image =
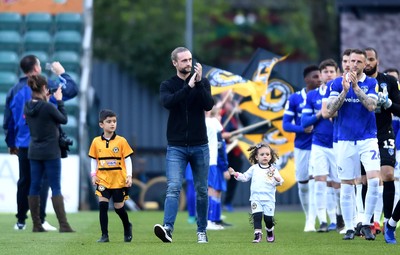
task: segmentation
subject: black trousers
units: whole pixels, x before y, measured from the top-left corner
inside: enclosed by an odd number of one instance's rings
[[[24,223],[27,218],[27,213],[29,209],[28,198],[30,188],[31,178],[30,166],[30,162],[28,158],[28,148],[19,148],[18,156],[19,166],[19,179],[17,183],[17,212],[16,216],[19,223]],[[43,178],[42,183],[40,198],[41,202],[40,207],[40,216],[43,223],[46,216],[45,212],[46,208],[48,193],[49,189],[49,185],[46,177]]]

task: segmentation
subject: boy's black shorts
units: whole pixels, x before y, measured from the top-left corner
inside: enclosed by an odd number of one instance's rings
[[[101,185],[97,185],[96,188],[96,195],[100,197],[104,197],[110,200],[110,198],[112,198],[114,203],[119,203],[129,199],[128,188],[124,187],[125,188],[113,189],[108,189]]]

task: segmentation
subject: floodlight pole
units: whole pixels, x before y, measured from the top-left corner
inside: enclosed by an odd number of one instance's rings
[[[193,21],[192,17],[193,13],[193,0],[186,0],[186,25],[185,40],[186,48],[193,52]]]

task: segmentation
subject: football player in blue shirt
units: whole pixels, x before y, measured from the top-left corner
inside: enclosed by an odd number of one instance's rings
[[[332,116],[328,114],[327,108],[326,107],[330,93],[330,88],[333,81],[332,81],[327,84],[326,92],[322,100],[322,108],[321,110],[323,118],[330,119],[333,123],[333,146],[334,154],[337,155],[337,123],[336,119],[337,113],[335,112]],[[341,234],[345,234],[346,230],[345,229],[343,218],[340,205],[340,188],[339,190],[335,190],[335,194],[336,198],[336,204],[337,202],[336,208],[337,218],[336,223],[337,221],[337,226],[336,230]],[[345,49],[342,54],[341,66],[343,71],[343,73],[350,72],[350,56],[352,49]],[[354,215],[356,215],[356,207],[354,207]],[[337,73],[338,77],[341,75],[338,71]],[[354,227],[356,226],[356,222],[353,223]],[[336,171],[337,173],[337,168]],[[355,192],[354,195],[355,197]]]
[[[340,181],[337,176],[336,161],[333,149],[333,124],[330,119],[326,119],[322,118],[321,105],[322,107],[322,99],[326,92],[327,87],[326,83],[336,78],[338,66],[333,59],[328,59],[321,62],[319,67],[321,74],[322,83],[320,87],[308,93],[306,103],[302,111],[301,123],[304,128],[313,124],[314,128],[312,142],[310,163],[313,170],[313,175],[315,182],[314,193],[310,196],[314,196],[317,215],[320,225],[318,232],[327,232],[330,230],[336,230],[336,198],[334,195],[328,199],[328,180],[330,188],[335,187],[338,198],[340,195]],[[328,230],[327,218],[327,211],[329,216],[331,224]],[[327,210],[328,202],[333,209]]]
[[[311,207],[312,203],[310,196],[313,186],[310,177],[312,174],[309,164],[313,126],[303,127],[301,124],[301,116],[303,108],[306,102],[306,94],[311,91],[320,86],[321,83],[319,67],[315,65],[311,65],[306,67],[303,71],[303,75],[306,87],[290,96],[286,105],[283,120],[283,129],[287,132],[292,132],[296,133],[294,144],[294,153],[296,172],[296,179],[298,184],[299,196],[301,204],[306,216],[306,224],[304,230],[306,232],[315,231],[315,210]]]
[[[366,240],[375,240],[375,236],[371,233],[370,222],[378,197],[378,191],[380,172],[380,162],[376,122],[374,112],[377,106],[378,97],[377,92],[377,83],[376,79],[368,77],[363,73],[366,63],[366,55],[365,51],[354,49],[350,55],[351,71],[343,74],[343,77],[339,77],[334,80],[331,87],[329,100],[327,104],[327,109],[330,115],[337,111],[338,131],[337,129],[338,147],[337,163],[338,167],[338,175],[341,180],[341,207],[347,231],[343,239],[348,240],[354,239],[353,217],[354,213],[353,209],[355,205],[354,196],[354,181],[356,177],[360,175],[360,160],[365,168],[366,172],[368,187],[365,202],[365,208],[361,231]]]

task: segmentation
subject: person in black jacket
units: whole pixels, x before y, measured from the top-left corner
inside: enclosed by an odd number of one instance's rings
[[[40,194],[42,179],[45,173],[52,191],[52,199],[53,207],[58,219],[60,227],[59,232],[74,232],[71,228],[67,220],[65,210],[63,197],[61,193],[61,151],[59,143],[59,124],[66,124],[68,120],[67,115],[62,98],[62,89],[60,85],[54,93],[54,97],[57,101],[57,108],[49,101],[51,94],[48,87],[46,78],[40,75],[33,75],[29,77],[27,82],[32,91],[32,99],[25,103],[24,112],[29,129],[31,137],[28,150],[28,157],[30,161],[31,175],[31,184],[28,198],[29,206],[33,223],[33,232],[45,232],[40,219]]]
[[[198,243],[208,243],[206,232],[207,222],[208,201],[207,186],[209,163],[209,153],[207,133],[205,121],[205,111],[210,111],[214,105],[214,101],[211,95],[211,89],[209,81],[202,76],[202,67],[198,62],[194,67],[194,71],[192,75],[192,54],[187,48],[179,47],[172,51],[171,56],[172,64],[176,67],[177,74],[171,78],[161,83],[160,88],[160,98],[163,106],[169,110],[169,115],[167,129],[167,137],[168,143],[166,157],[166,167],[167,187],[164,211],[164,218],[163,225],[157,223],[154,227],[155,235],[164,242],[172,242],[172,234],[177,213],[180,192],[186,167],[189,162],[191,164],[196,192],[197,228],[197,233]]]

